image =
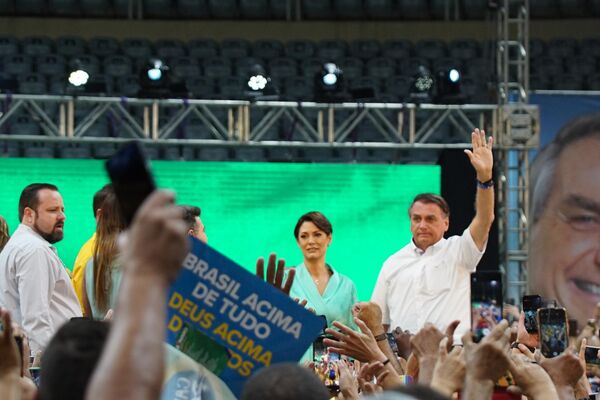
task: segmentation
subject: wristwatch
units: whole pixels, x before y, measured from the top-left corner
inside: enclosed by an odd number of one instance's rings
[[[519,344],[523,344],[526,347],[533,353],[535,353],[536,348],[535,347],[531,347],[522,343],[516,341],[512,343],[510,347],[512,348],[510,349],[518,348]]]
[[[483,189],[488,189],[493,187],[494,186],[494,182],[493,179],[489,179],[488,181],[482,182],[478,180],[476,180],[477,184],[477,187]]]
[[[377,342],[378,342],[382,341],[387,340],[387,335],[384,331],[384,333],[378,335],[374,337]]]

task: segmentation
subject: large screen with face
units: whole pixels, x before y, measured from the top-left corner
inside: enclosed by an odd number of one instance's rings
[[[201,209],[209,244],[249,270],[254,270],[257,256],[267,257],[271,251],[286,259],[286,266],[295,266],[304,260],[293,234],[295,224],[303,213],[314,210],[323,212],[333,225],[333,239],[325,259],[335,270],[350,277],[356,283],[360,300],[368,300],[382,264],[386,258],[408,243],[411,237],[407,209],[413,197],[420,192],[440,193],[440,167],[432,165],[291,164],[280,163],[203,162],[152,161],[152,167],[158,186],[176,190],[178,204],[198,205]],[[66,266],[71,269],[80,246],[93,234],[95,227],[92,208],[92,197],[108,180],[102,160],[48,159],[6,159],[0,159],[0,214],[6,218],[12,233],[18,224],[18,199],[23,188],[30,183],[47,182],[57,185],[64,199],[66,218],[63,240],[55,245]]]

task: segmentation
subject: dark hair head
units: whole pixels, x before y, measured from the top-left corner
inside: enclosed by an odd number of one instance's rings
[[[554,178],[559,157],[566,148],[576,142],[591,137],[595,137],[600,139],[600,113],[599,113],[579,117],[572,120],[564,126],[561,129],[554,139],[539,152],[531,167],[530,178],[530,184],[531,214],[533,225],[537,222],[541,216],[544,210],[554,182]]]
[[[181,208],[183,209],[184,215],[184,221],[186,222],[188,231],[190,229],[195,230],[196,221],[196,217],[200,217],[201,213],[201,209],[199,207],[187,205],[182,205]]]
[[[113,186],[112,183],[107,183],[109,184],[104,185],[101,189],[94,194],[93,201],[93,210],[94,218],[98,217],[97,216],[97,210],[101,208],[104,201],[106,197],[109,193],[114,192]]]
[[[89,381],[99,360],[109,332],[109,323],[81,318],[75,318],[63,325],[52,338],[45,351],[42,360],[39,393],[39,398],[46,400],[80,400],[84,398],[86,389]]]
[[[306,213],[300,217],[294,229],[294,235],[297,240],[299,236],[299,232],[301,225],[305,222],[311,222],[328,235],[331,235],[333,232],[332,225],[328,219],[320,212],[316,211],[313,211]]]
[[[410,216],[412,207],[416,202],[420,202],[426,204],[434,204],[438,206],[447,218],[450,216],[450,209],[448,204],[444,198],[438,195],[430,193],[423,193],[416,195],[411,204],[408,211]]]
[[[22,222],[23,217],[25,208],[30,208],[36,211],[39,204],[39,199],[38,192],[42,190],[47,189],[54,191],[58,191],[58,189],[55,185],[47,183],[33,183],[24,188],[20,196],[18,210],[19,221]]]
[[[252,376],[246,383],[242,391],[241,400],[326,400],[330,398],[328,391],[324,385],[312,371],[295,363],[280,363],[262,369]]]

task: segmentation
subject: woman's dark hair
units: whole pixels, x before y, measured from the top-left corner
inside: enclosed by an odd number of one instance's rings
[[[299,232],[301,225],[305,222],[311,222],[328,235],[331,235],[333,232],[332,225],[328,219],[320,212],[316,211],[313,211],[306,213],[300,217],[294,229],[294,235],[297,240],[299,236]]]

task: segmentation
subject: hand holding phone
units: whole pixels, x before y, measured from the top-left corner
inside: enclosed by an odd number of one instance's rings
[[[478,342],[484,337],[488,335],[493,329],[502,319],[502,277],[500,272],[492,272],[487,271],[483,272],[476,272],[471,274],[471,318],[473,337],[473,341]]]
[[[548,358],[555,357],[563,353],[568,346],[569,341],[567,316],[565,308],[540,308],[538,311],[538,321],[541,350],[542,354]]]
[[[538,333],[537,316],[537,310],[543,307],[542,298],[538,295],[525,295],[522,299],[523,310],[525,315],[525,327],[528,333]]]
[[[594,346],[586,346],[585,351],[585,358],[586,364],[595,365],[600,366],[600,347]]]

